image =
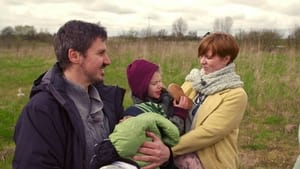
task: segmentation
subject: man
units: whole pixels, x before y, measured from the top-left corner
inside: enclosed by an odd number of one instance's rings
[[[15,155],[13,161],[13,169],[46,169],[50,168],[67,169],[87,169],[91,168],[91,162],[95,153],[95,146],[105,140],[112,131],[115,125],[118,121],[123,110],[122,104],[124,93],[123,89],[116,87],[111,87],[103,85],[104,73],[104,68],[110,64],[111,60],[107,54],[106,45],[107,34],[105,28],[98,25],[81,21],[73,20],[66,23],[60,28],[55,36],[54,42],[54,46],[57,62],[51,69],[39,77],[34,83],[30,96],[30,101],[24,108],[17,122],[15,129],[14,138],[16,145]],[[145,142],[138,152],[145,154],[134,156],[135,160],[147,161],[152,163],[144,168],[149,169],[162,165],[171,155],[168,147],[163,144],[160,139],[152,133],[147,133],[148,136],[152,138],[153,142]]]

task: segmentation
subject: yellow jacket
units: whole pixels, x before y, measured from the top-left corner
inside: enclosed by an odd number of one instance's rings
[[[181,137],[179,143],[175,146],[172,149],[174,156],[181,155],[192,152],[196,152],[202,163],[205,169],[237,169],[239,166],[239,162],[237,142],[238,140],[239,126],[243,117],[247,104],[247,95],[243,88],[239,87],[234,89],[227,89],[209,96],[205,100],[201,105],[195,117],[194,127],[187,133]],[[186,95],[191,98],[194,99],[197,93],[192,87],[191,82],[185,82],[182,87]]]

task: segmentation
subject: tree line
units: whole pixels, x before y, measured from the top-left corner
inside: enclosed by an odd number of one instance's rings
[[[261,50],[270,50],[273,48],[293,48],[300,49],[300,27],[296,26],[287,36],[282,35],[280,32],[274,29],[254,30],[246,31],[240,30],[234,34],[232,32],[232,27],[234,22],[232,18],[227,16],[223,18],[218,18],[214,20],[212,32],[219,31],[230,33],[243,45],[254,45],[258,46]],[[140,30],[135,30],[133,29],[126,31],[121,32],[116,38],[129,39],[127,40],[144,39],[173,40],[199,40],[204,35],[198,35],[196,30],[188,30],[188,23],[181,17],[174,20],[172,24],[171,34],[165,29],[161,29],[155,32],[150,25]],[[18,25],[14,27],[8,26],[2,29],[0,33],[0,44],[8,46],[12,45],[16,43],[19,44],[24,41],[31,41],[51,43],[54,35],[46,31],[36,31],[35,26],[24,25]],[[101,24],[99,21],[97,24]]]

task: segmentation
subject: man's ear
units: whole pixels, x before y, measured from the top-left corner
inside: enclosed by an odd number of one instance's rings
[[[81,58],[81,53],[71,48],[68,50],[68,57],[70,62],[73,63],[79,63]]]

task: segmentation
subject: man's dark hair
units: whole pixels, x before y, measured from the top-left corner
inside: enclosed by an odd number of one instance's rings
[[[66,23],[62,26],[60,28],[56,34],[55,33],[54,42],[54,48],[57,59],[61,68],[64,69],[68,66],[70,62],[68,58],[68,50],[72,48],[73,49],[85,55],[86,52],[96,38],[101,38],[104,42],[107,38],[107,33],[104,27],[103,27],[99,25],[82,21],[76,20],[71,20]]]

